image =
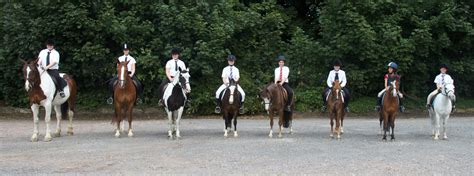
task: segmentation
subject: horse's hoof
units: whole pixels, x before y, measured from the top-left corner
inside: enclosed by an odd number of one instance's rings
[[[268,135],[270,139],[271,138],[274,136],[271,134]]]
[[[67,134],[69,136],[73,136],[74,135],[73,131],[68,131]]]
[[[444,137],[443,135],[443,140],[447,140],[448,138],[448,136],[446,134]]]
[[[334,135],[331,133],[329,136],[332,138],[334,138]]]
[[[234,133],[234,137],[238,137],[238,134],[236,130]]]
[[[226,133],[224,133],[224,137],[228,137],[228,134]]]
[[[436,134],[433,139],[436,140],[440,139],[439,138]]]
[[[48,142],[52,140],[52,138],[50,134],[47,134],[44,138],[44,142]]]
[[[128,137],[133,137],[134,136],[133,132],[130,131],[128,134]]]
[[[386,142],[387,140],[387,138],[385,137],[381,139],[383,140],[382,141]]]
[[[341,136],[339,135],[337,135],[337,139],[340,140],[341,138]]]
[[[278,138],[282,138],[282,134],[280,134],[279,133]]]
[[[394,142],[395,140],[395,138],[391,138],[391,142]]]
[[[120,132],[117,130],[115,134],[115,137],[118,138],[120,137]]]
[[[34,133],[36,134],[33,134],[31,138],[31,142],[37,142],[38,140],[38,134]]]

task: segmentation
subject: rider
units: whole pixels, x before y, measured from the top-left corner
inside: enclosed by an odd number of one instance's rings
[[[431,99],[437,94],[441,92],[441,90],[445,83],[453,83],[454,81],[451,77],[451,76],[447,74],[448,68],[449,67],[445,64],[441,64],[440,67],[440,74],[435,77],[434,83],[436,84],[437,88],[437,89],[430,93],[427,99],[427,102],[426,107],[429,108],[431,107]],[[453,102],[453,112],[455,109],[455,102]]]
[[[335,80],[339,80],[341,84],[342,90],[344,94],[344,98],[345,112],[349,112],[348,104],[349,104],[350,97],[348,89],[345,87],[347,83],[346,75],[344,71],[339,68],[343,65],[342,64],[340,60],[336,60],[333,62],[333,66],[334,70],[331,70],[327,79],[327,86],[323,92],[322,97],[323,102],[323,106],[322,111],[326,113],[327,107],[327,100],[326,98],[333,85],[332,85]]]
[[[279,65],[280,66],[276,68],[274,72],[274,83],[276,84],[280,84],[286,91],[288,95],[288,100],[286,103],[285,107],[285,111],[289,112],[291,111],[291,107],[290,107],[293,100],[293,91],[290,87],[288,83],[289,69],[285,64],[286,59],[285,58],[283,55],[279,55],[277,58],[277,60]]]
[[[136,88],[137,94],[138,92],[137,101],[139,103],[141,103],[141,98],[140,98],[143,91],[143,88],[141,83],[136,77],[136,62],[135,58],[130,55],[129,54],[130,51],[128,46],[126,45],[128,44],[124,44],[123,49],[123,53],[124,55],[119,57],[118,60],[120,62],[130,61],[127,65],[128,74],[132,79]],[[111,95],[107,100],[108,105],[113,103],[114,85],[117,80],[118,80],[118,76],[116,74],[113,78],[108,81],[108,87],[111,94]]]
[[[233,55],[228,55],[227,60],[229,65],[224,68],[222,72],[222,76],[223,83],[218,89],[215,96],[216,100],[216,104],[215,113],[220,113],[221,111],[220,104],[221,106],[221,101],[220,97],[223,90],[227,88],[231,79],[235,81],[236,82],[238,82],[240,77],[239,70],[236,66],[234,66],[236,59],[237,58]],[[238,84],[236,89],[240,92],[241,98],[239,113],[242,114],[244,113],[244,106],[243,106],[245,98],[245,93],[242,88]]]
[[[162,100],[166,85],[171,82],[175,79],[174,76],[179,69],[179,68],[182,70],[186,70],[186,66],[184,62],[181,60],[180,59],[180,52],[178,48],[174,48],[171,52],[171,56],[172,58],[166,63],[165,68],[166,77],[161,83],[159,87],[159,103],[162,107],[163,105],[163,100]]]
[[[63,99],[65,96],[63,89],[65,86],[64,84],[65,82],[61,80],[61,78],[58,71],[59,67],[60,56],[58,51],[54,49],[54,40],[50,39],[49,38],[46,42],[46,46],[47,48],[42,50],[39,54],[39,58],[37,64],[51,76],[54,81],[56,88],[59,92],[59,94]]]
[[[382,100],[383,94],[389,90],[390,82],[394,81],[395,80],[400,80],[400,76],[396,73],[398,68],[398,65],[394,62],[390,62],[388,65],[388,73],[384,75],[384,81],[385,89],[379,92],[378,95],[377,105],[375,109],[377,110],[375,111],[380,111],[381,107]],[[399,92],[398,91],[399,103],[399,108],[400,112],[404,112],[405,110],[405,106],[404,108],[402,99],[403,95]]]

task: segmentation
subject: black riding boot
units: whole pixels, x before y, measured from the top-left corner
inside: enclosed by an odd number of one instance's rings
[[[106,101],[107,101],[107,104],[113,104],[114,87],[115,82],[118,78],[116,76],[112,78],[108,81],[108,86],[107,84],[109,92],[110,95]]]
[[[215,101],[216,104],[215,113],[221,113],[221,108],[220,107],[221,103],[220,99],[216,98]]]
[[[404,111],[405,113],[405,108],[403,104],[403,100],[402,102],[403,99],[399,97],[399,111],[403,113]]]
[[[239,114],[244,114],[245,113],[244,110],[244,102],[241,101],[240,103]]]
[[[377,97],[376,108],[375,106],[375,111],[380,112],[381,108],[382,97],[384,96],[380,97]]]

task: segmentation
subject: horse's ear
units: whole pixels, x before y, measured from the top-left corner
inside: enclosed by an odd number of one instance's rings
[[[116,58],[116,63],[119,64],[120,62],[119,58]]]
[[[38,62],[40,58],[38,57],[32,62],[37,63],[38,63]]]
[[[19,60],[24,64],[27,64],[28,62],[22,59]]]

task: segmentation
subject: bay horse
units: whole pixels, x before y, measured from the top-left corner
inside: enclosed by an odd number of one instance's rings
[[[224,135],[226,138],[228,136],[228,132],[232,130],[232,121],[233,119],[234,131],[234,137],[238,137],[237,126],[237,115],[239,111],[241,98],[240,92],[237,90],[238,84],[237,82],[232,79],[230,79],[229,84],[225,90],[221,100],[221,104],[223,111],[223,119],[225,120],[225,124]]]
[[[395,120],[399,107],[400,101],[399,103],[398,91],[399,83],[399,79],[397,79],[389,83],[389,89],[388,91],[384,93],[382,101],[383,104],[380,113],[380,120],[379,118],[381,130],[382,128],[382,122],[383,124],[383,140],[386,141],[387,139],[387,133],[390,129],[391,127],[391,140],[395,140],[394,134]]]
[[[344,104],[342,88],[341,88],[339,80],[334,80],[332,88],[328,96],[327,102],[328,108],[328,113],[330,120],[331,129],[330,138],[331,136],[332,138],[335,133],[337,135],[337,139],[341,139],[341,133],[343,133],[343,122],[345,114],[344,108]],[[335,119],[336,123],[335,132],[333,127],[334,125],[333,119],[334,121]]]
[[[440,120],[442,120],[443,134],[443,139],[448,139],[446,131],[446,127],[448,119],[449,119],[452,108],[453,102],[457,101],[456,100],[456,97],[454,93],[455,88],[453,83],[445,83],[442,88],[441,93],[437,94],[433,99],[432,108],[429,108],[429,115],[431,119],[432,125],[432,133],[434,141],[439,139],[440,131]]]
[[[265,109],[270,119],[270,129],[269,138],[273,137],[273,123],[274,125],[273,118],[274,114],[277,113],[279,117],[279,133],[278,137],[282,137],[282,126],[290,129],[290,134],[294,133],[293,132],[292,127],[292,113],[294,109],[294,103],[297,98],[293,97],[293,101],[291,104],[291,112],[284,111],[287,99],[288,98],[286,90],[279,84],[269,83],[259,92],[259,97],[263,99],[265,105]]]
[[[136,98],[136,88],[131,78],[128,74],[127,66],[130,61],[125,61],[121,62],[117,59],[117,73],[118,79],[117,84],[114,85],[114,102],[115,114],[112,120],[112,123],[116,123],[115,137],[120,137],[122,131],[124,133],[124,124],[123,120],[128,117],[128,121],[129,125],[128,134],[129,137],[133,137],[132,125],[133,115],[133,108],[135,104]]]
[[[179,128],[180,121],[183,113],[185,104],[187,100],[186,93],[190,93],[191,89],[189,81],[190,76],[189,72],[189,68],[185,70],[181,70],[179,67],[179,71],[175,72],[174,78],[171,82],[167,84],[163,96],[163,100],[165,107],[164,107],[168,117],[169,121],[169,127],[168,136],[170,139],[179,138],[181,137],[180,133]]]
[[[69,75],[62,73],[60,75],[66,82],[67,84],[64,90],[65,97],[61,97],[57,92],[56,87],[51,76],[46,71],[41,69],[37,64],[39,57],[36,60],[27,62],[28,61],[20,60],[23,62],[23,66],[22,70],[25,81],[25,89],[28,93],[29,103],[33,116],[34,126],[33,134],[31,138],[32,143],[38,141],[39,131],[38,132],[39,118],[39,109],[42,105],[45,109],[45,115],[46,131],[44,139],[47,142],[53,140],[50,131],[50,123],[52,108],[53,107],[56,114],[57,124],[56,131],[54,134],[55,137],[60,137],[61,133],[61,122],[62,116],[67,114],[69,121],[67,135],[73,135],[73,129],[72,122],[75,110],[75,104],[77,93],[77,88],[75,80]]]

